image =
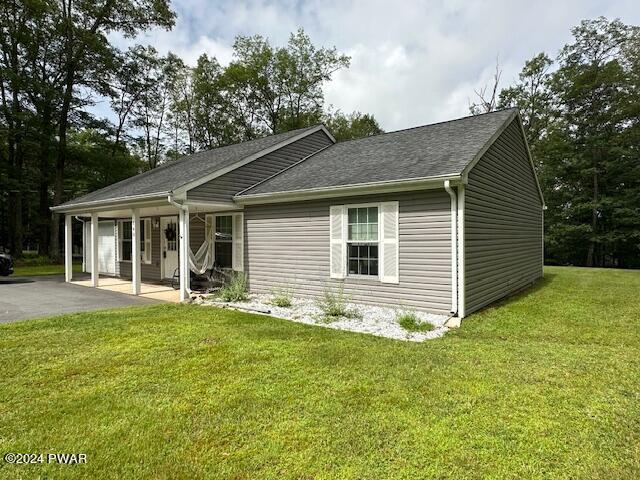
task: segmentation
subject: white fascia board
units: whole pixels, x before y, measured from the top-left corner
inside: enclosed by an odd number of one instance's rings
[[[380,182],[328,187],[282,192],[248,195],[235,196],[234,201],[239,204],[246,205],[274,203],[352,196],[376,194],[443,188],[443,180],[449,180],[453,183],[460,182],[462,176],[455,174],[415,179]]]
[[[519,112],[517,110],[512,113],[500,128],[492,136],[475,156],[471,162],[466,166],[462,173],[463,182],[466,184],[469,173],[480,160],[485,153],[510,124],[512,120],[516,119],[525,145],[528,159],[533,173],[537,188],[543,207],[545,206],[544,198],[535,169],[532,157],[526,137]]]
[[[304,138],[316,132],[321,131],[325,132],[335,144],[335,140],[323,125],[318,125],[290,138],[268,148],[262,150],[222,169],[218,170],[186,184],[174,189],[173,193],[176,195],[184,195],[188,191],[247,164],[257,159],[282,148],[288,145]]]
[[[166,199],[169,192],[160,192],[156,193],[119,197],[107,200],[99,200],[87,202],[77,203],[69,205],[62,205],[50,207],[51,211],[63,213],[86,212],[108,208],[110,209],[116,206],[120,206],[125,207],[139,204],[137,203]]]
[[[517,117],[521,133],[523,137],[528,157],[530,164],[534,177],[542,205],[542,208],[545,210],[546,206],[543,194],[536,171],[533,160],[528,143],[519,111]]]
[[[476,154],[469,164],[465,167],[462,173],[463,177],[466,178],[470,170],[479,162],[482,157],[493,144],[497,139],[506,129],[510,124],[513,119],[517,116],[517,111],[513,111],[500,127],[490,138]]]

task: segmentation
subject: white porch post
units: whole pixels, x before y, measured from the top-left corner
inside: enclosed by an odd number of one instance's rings
[[[99,228],[98,221],[99,223],[98,213],[92,213],[91,216],[91,278],[93,287],[99,287],[99,274],[98,241],[98,232]]]
[[[88,240],[87,238],[85,222],[83,220],[82,223],[82,272],[86,272],[87,270],[86,260],[87,254],[87,248]]]
[[[131,222],[132,220],[132,235],[131,239],[132,245],[132,291],[133,295],[139,295],[141,288],[141,254],[139,233],[140,229],[140,218],[139,209],[135,208],[132,211]]]
[[[65,215],[65,262],[64,260],[65,268],[65,280],[67,283],[72,281],[72,216],[68,215]]]
[[[189,213],[187,207],[184,207],[179,210],[179,261],[180,283],[180,301],[186,301],[189,297],[190,284],[189,253]]]

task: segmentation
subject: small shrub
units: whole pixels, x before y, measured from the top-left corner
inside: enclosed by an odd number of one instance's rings
[[[285,295],[277,295],[272,298],[271,303],[275,306],[285,308],[291,307],[292,305],[292,301],[290,297]]]
[[[270,303],[275,306],[285,308],[291,307],[293,303],[292,298],[291,288],[287,286],[283,287],[274,288],[271,292],[271,298]]]
[[[248,300],[246,276],[242,273],[235,273],[232,277],[230,281],[219,290],[218,295],[219,298],[226,302],[235,302]]]
[[[397,322],[401,327],[410,332],[424,332],[433,330],[433,325],[427,322],[425,322],[419,319],[415,312],[411,311],[405,311],[397,314],[396,319]]]
[[[348,307],[348,298],[344,293],[343,287],[341,285],[336,292],[332,292],[329,288],[325,288],[322,298],[318,302],[318,308],[322,311],[325,321],[334,321],[341,317],[352,318],[360,318],[361,314],[355,309]]]

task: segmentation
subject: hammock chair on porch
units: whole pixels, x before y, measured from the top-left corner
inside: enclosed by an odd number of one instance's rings
[[[216,265],[214,259],[212,249],[208,240],[204,240],[198,251],[194,254],[190,247],[189,250],[190,285],[192,290],[204,292],[213,292],[218,290],[228,282],[230,278],[230,273]],[[172,282],[172,287],[175,289],[179,288],[179,268],[174,271]]]

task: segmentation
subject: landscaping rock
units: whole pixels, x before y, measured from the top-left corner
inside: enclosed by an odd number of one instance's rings
[[[323,318],[323,314],[315,301],[307,299],[292,299],[292,307],[278,307],[269,303],[271,299],[271,295],[251,295],[248,301],[242,302],[223,302],[204,298],[202,305],[214,305],[257,313],[268,314],[272,316],[307,324],[311,324],[330,328],[370,334],[383,337],[409,341],[421,342],[425,340],[441,337],[448,329],[445,323],[449,320],[447,316],[415,311],[416,315],[421,321],[430,323],[434,326],[434,330],[423,332],[408,332],[397,323],[396,318],[401,309],[358,304],[349,304],[348,308],[358,312],[358,318],[349,318],[341,317],[329,320]]]

